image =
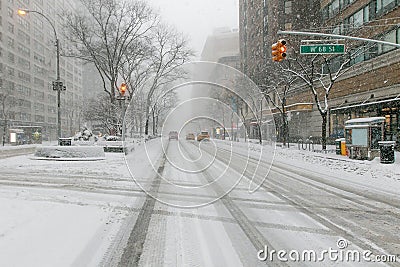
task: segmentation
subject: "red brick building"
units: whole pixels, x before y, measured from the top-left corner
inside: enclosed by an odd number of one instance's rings
[[[240,30],[242,71],[249,75],[257,84],[262,85],[273,72],[274,64],[271,60],[271,43],[278,39],[276,35],[277,30],[320,31],[320,32],[347,35],[386,41],[399,44],[400,40],[399,18],[400,14],[400,0],[337,0],[307,1],[261,1],[241,0],[240,5]],[[400,50],[392,46],[377,44],[373,46],[346,40],[346,45],[352,49],[362,48],[363,52],[349,63],[346,68],[353,67],[348,72],[337,80],[330,94],[328,120],[328,134],[333,137],[343,133],[344,123],[347,119],[359,117],[382,116],[386,118],[386,139],[391,140],[396,140],[400,126],[399,122],[400,70]],[[315,105],[306,103],[313,103],[313,96],[308,88],[300,86],[289,95],[287,103],[290,120],[290,133],[293,138],[315,136],[321,136],[321,117]],[[288,38],[290,58],[290,49],[297,50],[300,37],[293,38],[291,34]],[[262,16],[257,12],[262,6]]]

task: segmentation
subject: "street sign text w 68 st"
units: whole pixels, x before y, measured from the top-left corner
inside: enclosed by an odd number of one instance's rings
[[[301,45],[300,48],[300,54],[344,54],[345,50],[345,45],[343,44],[314,44],[310,45]]]

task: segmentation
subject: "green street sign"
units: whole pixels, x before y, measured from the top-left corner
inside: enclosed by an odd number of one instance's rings
[[[317,44],[313,45],[301,45],[300,48],[300,54],[344,54],[345,50],[345,45],[343,44]]]

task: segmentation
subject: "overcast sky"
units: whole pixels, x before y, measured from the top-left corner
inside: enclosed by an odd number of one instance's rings
[[[191,41],[190,43],[192,47],[196,52],[197,56],[199,57],[203,48],[206,39],[208,35],[212,34],[214,28],[223,27],[238,28],[238,0],[147,0],[161,15],[164,21],[170,24],[175,25],[177,29],[187,35]]]

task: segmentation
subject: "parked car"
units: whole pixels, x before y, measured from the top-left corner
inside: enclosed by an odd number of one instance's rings
[[[195,135],[192,133],[188,133],[186,136],[186,140],[195,140]]]
[[[208,140],[210,139],[210,135],[209,135],[208,131],[202,131],[197,137],[197,141]]]
[[[120,141],[123,139],[119,136],[115,136],[109,135],[110,136],[106,136],[104,137],[106,141]]]
[[[178,132],[176,131],[170,131],[169,134],[169,140],[174,140],[172,139],[178,140]]]

